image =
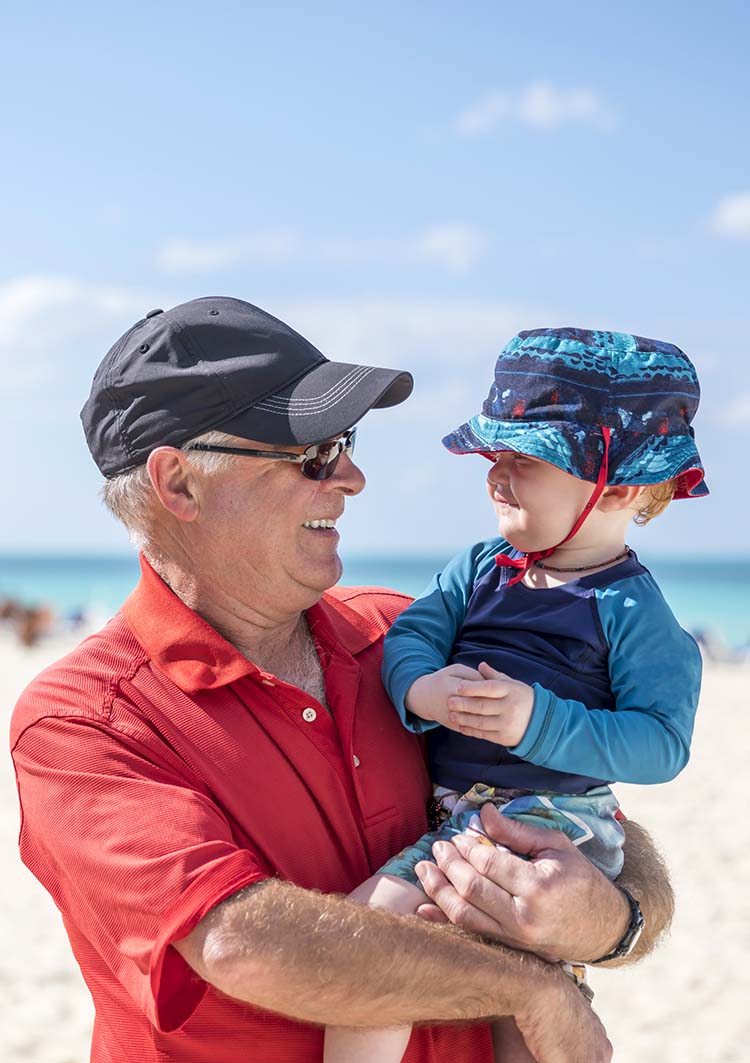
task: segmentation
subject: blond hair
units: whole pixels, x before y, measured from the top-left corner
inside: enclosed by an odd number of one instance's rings
[[[637,511],[633,522],[638,525],[645,525],[652,519],[662,513],[673,499],[677,486],[677,480],[673,479],[666,482],[645,486],[636,500]]]

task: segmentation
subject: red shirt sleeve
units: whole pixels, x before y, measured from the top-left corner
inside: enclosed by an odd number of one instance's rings
[[[21,733],[14,750],[22,817],[20,845],[23,861],[48,889],[62,913],[78,960],[94,951],[157,1028],[165,1032],[181,1027],[200,1001],[207,987],[170,943],[187,935],[212,907],[245,886],[268,878],[272,873],[257,854],[235,845],[229,824],[198,779],[186,777],[184,766],[165,749],[160,751],[118,729],[85,719],[44,718]]]

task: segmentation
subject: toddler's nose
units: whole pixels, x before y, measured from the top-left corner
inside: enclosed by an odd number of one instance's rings
[[[496,483],[499,479],[504,478],[510,465],[512,458],[512,452],[501,452],[495,456],[495,461],[488,474],[488,478],[492,483]]]

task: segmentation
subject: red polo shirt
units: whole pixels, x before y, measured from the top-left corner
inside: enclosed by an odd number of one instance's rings
[[[347,893],[424,830],[429,781],[418,741],[402,727],[380,684],[382,636],[409,599],[393,592],[353,589],[331,591],[307,615],[322,658],[330,713],[306,693],[255,667],[174,595],[144,560],[141,582],[109,625],[35,679],[23,694],[14,713],[11,736],[22,812],[21,851],[24,862],[55,898],[96,1008],[92,1063],[314,1063],[322,1058],[322,1029],[292,1021],[223,996],[196,975],[170,943],[187,935],[212,907],[242,887],[276,875],[306,888]],[[486,1026],[436,1027],[415,1030],[405,1060],[409,1063],[479,1063],[493,1059]]]

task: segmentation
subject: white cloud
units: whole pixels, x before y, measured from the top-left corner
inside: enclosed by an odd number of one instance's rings
[[[750,426],[750,392],[737,397],[731,402],[726,410],[722,415],[722,423],[734,426]]]
[[[457,121],[457,131],[465,137],[472,137],[491,132],[497,128],[502,122],[512,116],[512,103],[510,94],[494,91],[483,97],[461,113]]]
[[[133,291],[102,285],[89,285],[75,278],[43,275],[32,275],[17,278],[0,285],[0,392],[5,398],[38,389],[48,393],[57,383],[67,381],[75,367],[74,359],[78,350],[91,351],[101,357],[107,348],[100,347],[113,328],[115,332],[109,342],[136,317],[148,308],[147,300]]]
[[[266,308],[298,329],[331,359],[408,368],[420,376],[420,388],[410,406],[412,418],[428,417],[430,411],[461,403],[467,396],[467,371],[471,390],[485,391],[498,349],[520,328],[552,323],[549,313],[491,300],[428,300],[386,297],[345,300],[297,300],[268,304]],[[75,392],[89,383],[92,370],[117,336],[154,305],[170,307],[186,296],[184,292],[143,293],[136,290],[89,284],[77,278],[54,276],[26,276],[0,285],[0,391],[5,395],[29,390],[41,382],[45,394],[62,385]],[[447,254],[448,239],[435,253]]]
[[[79,289],[78,283],[68,278],[36,276],[28,276],[11,281],[0,287],[0,348],[9,346],[22,338],[27,329],[32,328],[36,319],[50,311],[69,304],[77,297]]]
[[[480,258],[485,246],[485,241],[481,234],[473,227],[461,224],[443,224],[430,229],[411,243],[412,255],[418,260],[432,262],[454,272],[462,272],[468,269]]]
[[[711,228],[715,234],[725,237],[750,239],[750,192],[744,192],[727,196],[721,200],[715,209],[711,219]]]
[[[268,262],[286,261],[298,255],[300,249],[296,237],[287,230],[275,230],[240,239],[212,241],[177,240],[168,243],[158,252],[157,262],[160,267],[170,272],[192,272],[209,271],[230,267],[239,263],[251,261]]]
[[[491,133],[507,122],[519,124],[540,129],[548,129],[571,123],[585,124],[609,132],[614,126],[614,118],[610,109],[603,99],[590,89],[581,87],[566,89],[558,88],[543,82],[536,82],[516,92],[492,91],[467,108],[457,117],[456,130],[462,137],[473,138]]]
[[[452,222],[435,225],[414,236],[398,239],[376,238],[358,238],[307,240],[287,229],[230,240],[207,241],[175,240],[164,245],[157,253],[157,265],[168,272],[210,272],[249,262],[324,261],[348,262],[383,261],[405,261],[428,262],[453,272],[464,272],[480,258],[486,242],[478,229],[464,223]]]
[[[466,371],[475,366],[489,374],[498,350],[519,328],[549,324],[548,312],[489,300],[429,300],[402,298],[362,298],[350,300],[327,300],[295,301],[267,308],[301,332],[333,360],[401,367],[419,372],[428,379],[438,376],[443,385],[449,372],[453,381],[463,381]]]
[[[0,350],[17,343],[28,344],[51,324],[54,328],[54,319],[64,312],[72,309],[79,315],[117,315],[130,310],[137,299],[133,292],[108,286],[87,285],[73,278],[39,275],[31,275],[14,279],[0,286]]]

